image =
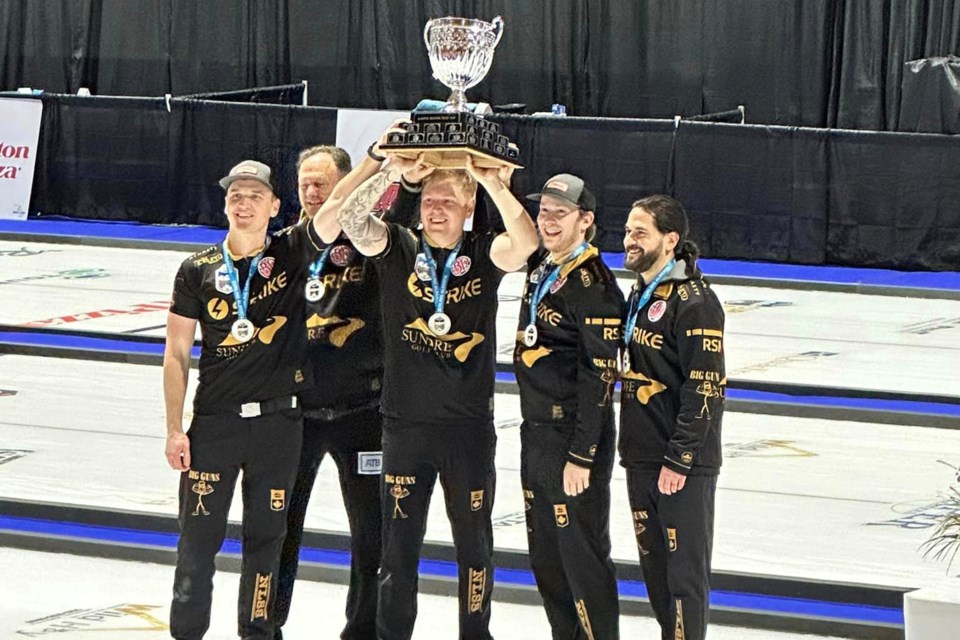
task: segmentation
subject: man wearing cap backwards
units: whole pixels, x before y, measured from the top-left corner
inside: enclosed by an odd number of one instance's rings
[[[314,220],[325,243],[312,257],[304,290],[306,306],[305,327],[315,386],[299,393],[304,417],[304,436],[297,475],[289,507],[287,533],[282,549],[277,592],[275,640],[282,639],[281,628],[287,620],[296,576],[306,511],[321,462],[328,453],[336,463],[351,536],[351,570],[346,602],[347,621],[340,637],[344,640],[375,639],[377,580],[381,551],[380,478],[381,447],[381,420],[379,405],[383,371],[379,292],[375,269],[340,232],[335,216],[347,194],[380,169],[382,157],[376,157],[377,142],[369,148],[368,155],[352,172],[349,154],[335,146],[318,146],[303,150],[297,163],[302,225]],[[392,206],[383,200],[376,207],[390,210],[384,215],[411,220],[420,188],[401,179],[403,187],[391,193]]]
[[[610,488],[615,449],[615,434],[612,396],[616,379],[624,299],[613,272],[605,265],[597,248],[588,243],[594,237],[596,200],[581,178],[562,173],[547,180],[541,192],[527,197],[540,202],[537,223],[544,246],[529,258],[526,284],[522,301],[514,357],[523,421],[521,428],[521,473],[531,565],[555,640],[619,638],[619,602],[609,534]]]
[[[721,425],[726,383],[723,349],[724,312],[720,302],[696,265],[699,249],[689,238],[687,215],[677,200],[661,194],[634,201],[626,224],[624,242],[626,268],[639,274],[629,298],[624,326],[626,351],[623,362],[619,450],[622,464],[627,470],[627,488],[645,583],[664,640],[700,640],[705,637],[709,611],[709,584],[716,484],[721,461]]]
[[[439,473],[457,552],[460,608],[460,639],[488,640],[491,592],[493,584],[491,513],[495,480],[493,411],[497,289],[504,272],[519,269],[537,246],[536,230],[527,212],[506,187],[512,168],[479,169],[468,159],[466,170],[433,171],[422,162],[392,158],[387,168],[356,189],[337,216],[345,232],[360,252],[373,257],[380,277],[384,330],[384,385],[381,408],[384,418],[382,494],[384,527],[377,630],[380,640],[410,639],[415,623],[419,555],[425,531],[428,505]],[[413,163],[425,173],[420,209],[421,230],[411,231],[368,215],[369,209],[397,173]],[[504,221],[506,233],[464,233],[464,221],[475,209],[477,181],[485,187]]]
[[[226,192],[225,207],[229,228],[224,241],[185,259],[177,273],[168,321],[164,368],[167,435],[165,453],[170,467],[181,472],[179,510],[180,537],[170,620],[171,636],[181,639],[200,639],[209,628],[214,558],[224,539],[229,508],[239,472],[243,470],[243,545],[238,618],[239,634],[244,638],[273,639],[274,621],[272,608],[280,550],[286,527],[286,511],[301,445],[302,423],[296,395],[311,385],[310,371],[303,367],[304,333],[301,328],[306,267],[317,248],[304,227],[292,228],[270,237],[266,227],[280,209],[269,166],[249,160],[238,164],[219,182]],[[203,337],[190,431],[184,434],[182,422],[191,350],[198,321]]]

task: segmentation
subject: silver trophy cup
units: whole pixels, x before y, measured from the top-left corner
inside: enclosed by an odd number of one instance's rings
[[[478,84],[488,72],[491,64],[494,50],[501,38],[503,31],[503,19],[499,15],[490,22],[480,20],[454,17],[435,18],[428,21],[424,29],[424,37],[434,77],[452,90],[444,110],[452,112],[467,111],[465,90]]]

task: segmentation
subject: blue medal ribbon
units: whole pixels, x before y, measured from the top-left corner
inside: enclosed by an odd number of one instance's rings
[[[239,275],[227,247],[227,242],[226,238],[222,243],[223,262],[226,267],[228,277],[233,290],[233,294],[237,309],[237,315],[239,320],[246,320],[250,294],[251,283],[260,261],[268,248],[270,243],[268,237],[263,250],[258,255],[251,259],[248,275],[241,294],[239,283]]]
[[[632,334],[637,322],[640,310],[647,304],[656,288],[660,283],[673,268],[676,263],[676,259],[671,259],[649,284],[644,289],[641,296],[637,296],[638,290],[636,285],[631,292],[624,329],[624,340],[625,348],[628,348]]]
[[[589,243],[585,242],[576,248],[566,260],[561,264],[555,265],[545,277],[543,277],[536,289],[532,292],[530,302],[530,325],[535,325],[536,321],[536,310],[538,305],[546,295],[550,288],[558,278],[563,266],[570,263],[580,256],[585,251],[589,248]]]
[[[451,251],[447,258],[441,279],[438,281],[436,266],[436,262],[431,249],[425,238],[422,242],[422,247],[428,267],[434,296],[434,307],[437,314],[443,313],[447,288],[453,265],[457,258],[462,244],[462,238]]]

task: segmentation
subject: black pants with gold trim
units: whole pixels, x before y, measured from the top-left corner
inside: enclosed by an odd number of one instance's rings
[[[457,557],[459,585],[459,639],[464,640],[489,640],[490,603],[493,584],[493,539],[491,515],[495,489],[494,459],[496,436],[492,422],[469,424],[422,424],[386,418],[384,422],[383,451],[383,550],[379,587],[378,636],[379,640],[408,640],[412,635],[417,613],[418,567],[431,496],[438,476],[442,487]]]
[[[181,640],[196,640],[202,638],[210,622],[215,557],[225,538],[228,515],[238,475],[243,471],[241,486],[243,502],[242,555],[238,615],[239,632],[243,639],[271,640],[274,632],[273,604],[281,547],[286,530],[287,504],[293,485],[301,445],[302,423],[299,410],[287,410],[252,418],[229,415],[195,416],[188,432],[191,451],[191,469],[181,474],[179,508],[180,535],[170,618],[170,635]]]
[[[709,618],[709,585],[713,536],[716,475],[692,475],[687,477],[684,488],[678,493],[669,496],[661,494],[657,486],[659,471],[644,472],[627,470],[628,493],[644,578],[651,604],[662,631],[662,640],[702,640],[705,636]]]
[[[347,622],[340,636],[342,640],[374,640],[376,635],[377,587],[381,547],[380,465],[376,465],[372,473],[358,467],[362,456],[373,453],[378,455],[381,450],[382,418],[376,405],[331,420],[317,419],[308,416],[304,418],[304,435],[299,467],[289,507],[287,532],[282,551],[275,611],[276,624],[280,628],[287,620],[297,571],[306,511],[321,462],[328,452],[337,466],[343,502],[347,513],[351,539],[351,570],[346,605]]]
[[[576,497],[565,495],[563,488],[563,474],[572,427],[524,422],[521,427],[521,477],[524,494],[530,562],[555,640],[611,640],[619,637],[619,600],[609,532],[610,486],[614,456],[614,425],[611,417],[598,446],[588,488]]]

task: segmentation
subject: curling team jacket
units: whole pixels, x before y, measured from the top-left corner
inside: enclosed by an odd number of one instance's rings
[[[686,275],[687,264],[679,259],[639,313],[628,344],[629,362],[622,373],[622,383],[619,450],[623,467],[640,471],[655,471],[664,466],[684,475],[716,475],[721,465],[721,428],[726,382],[723,347],[724,313],[720,302],[698,269],[693,275]],[[627,304],[641,295],[643,286],[642,281],[634,287]]]
[[[324,293],[318,301],[306,301],[306,336],[309,347],[308,354],[315,385],[299,394],[300,402],[307,413],[317,412],[329,419],[336,415],[379,404],[383,374],[383,354],[380,297],[377,273],[371,261],[356,250],[343,233],[329,247],[318,237],[312,236],[318,248],[312,257],[312,267],[323,266],[317,276],[323,284]],[[395,183],[396,199],[392,201],[382,219],[410,227],[416,219],[419,192]],[[310,224],[303,215],[300,224]]]
[[[559,275],[536,307],[537,340],[532,346],[524,343],[524,335],[531,320],[530,307],[531,296],[549,272],[551,266],[546,263],[547,252],[542,248],[530,257],[514,353],[514,365],[520,392],[522,418],[529,423],[554,425],[571,431],[566,460],[585,467],[592,467],[599,442],[606,430],[613,437],[613,400],[624,303],[623,295],[612,272],[604,263],[597,248],[591,246],[568,264],[560,266]]]

